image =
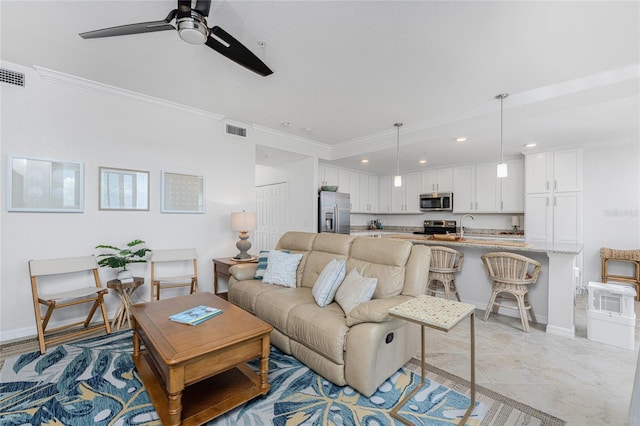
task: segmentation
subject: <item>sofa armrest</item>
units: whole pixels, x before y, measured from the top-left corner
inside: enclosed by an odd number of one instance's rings
[[[257,267],[257,263],[248,263],[244,264],[233,265],[229,270],[231,276],[238,281],[248,280],[252,280],[254,278]]]
[[[392,317],[388,315],[389,309],[413,298],[410,296],[397,295],[392,297],[372,300],[362,303],[352,310],[346,318],[346,325],[350,327],[357,324],[368,322],[380,323],[383,322],[391,321]]]

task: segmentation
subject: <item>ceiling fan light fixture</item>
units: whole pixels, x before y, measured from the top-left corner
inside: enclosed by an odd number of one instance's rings
[[[204,44],[208,38],[210,31],[204,18],[193,10],[190,17],[181,18],[176,21],[177,29],[179,35],[182,40],[188,43],[196,45],[199,44]]]

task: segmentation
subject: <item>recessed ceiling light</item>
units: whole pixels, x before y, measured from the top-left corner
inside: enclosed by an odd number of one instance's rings
[[[419,160],[420,165],[421,164],[423,164],[427,163],[427,160],[423,159],[421,160]]]
[[[362,158],[361,163],[367,163],[370,161],[367,159],[363,159]]]
[[[313,130],[313,128],[307,127],[303,129],[305,132],[312,132]]]
[[[527,148],[531,148],[537,146],[537,143],[527,143],[529,144],[525,144],[524,147]]]
[[[280,127],[291,127],[292,124],[289,122],[283,122],[279,124],[282,126]]]
[[[454,140],[457,142],[464,142],[468,139],[465,137],[459,137]]]

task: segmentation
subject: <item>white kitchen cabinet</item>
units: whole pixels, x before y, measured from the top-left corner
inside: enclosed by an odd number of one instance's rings
[[[545,152],[530,154],[525,157],[525,192],[528,194],[539,193],[562,192],[569,192],[582,191],[582,166],[583,158],[581,149],[568,149],[551,152]]]
[[[520,213],[524,212],[523,164],[521,160],[508,161],[508,176],[504,178],[497,178],[496,169],[496,163],[490,163],[457,167],[453,167],[453,179],[454,213]]]
[[[354,211],[358,210],[360,206],[361,195],[360,184],[360,173],[353,171],[349,171],[349,189],[351,206],[351,210]]]
[[[475,167],[472,165],[468,166],[453,167],[453,211],[456,213],[467,213],[476,211],[477,207],[475,197]]]
[[[379,205],[378,211],[382,213],[390,213],[392,210],[391,201],[391,197],[393,177],[391,176],[379,176]]]
[[[347,193],[351,194],[350,181],[350,174],[349,170],[343,169],[338,169],[338,192]]]
[[[451,192],[453,189],[453,168],[443,168],[441,169],[432,169],[421,172],[421,183],[420,185],[422,193],[437,192]]]
[[[525,201],[525,231],[526,239],[532,241],[553,241],[553,220],[551,204],[551,196],[547,194],[527,194]]]
[[[359,205],[357,209],[358,212],[371,213],[377,212],[378,208],[378,191],[379,189],[378,176],[360,173],[358,174],[359,180]]]
[[[500,178],[500,196],[501,202],[500,207],[500,211],[504,213],[523,213],[525,210],[524,201],[525,203],[524,188],[524,161],[520,160],[508,162],[508,176],[505,178]]]
[[[402,177],[402,186],[399,187],[391,186],[391,211],[397,213],[419,213],[420,178],[420,172],[414,172],[401,175]],[[389,178],[393,181],[393,176]]]
[[[325,165],[319,165],[318,169],[319,181],[319,187],[324,186],[339,186],[338,173],[338,169],[334,167]]]
[[[525,157],[525,186],[526,194],[525,217],[525,234],[528,241],[545,241],[551,243],[582,243],[583,235],[582,154],[581,149],[569,149],[556,151],[530,154]]]
[[[504,178],[497,178],[496,167],[496,163],[489,163],[487,164],[479,164],[475,166],[475,212],[499,212],[500,200],[500,180]]]

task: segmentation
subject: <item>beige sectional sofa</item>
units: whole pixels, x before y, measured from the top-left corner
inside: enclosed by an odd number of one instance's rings
[[[297,269],[296,288],[289,288],[253,280],[256,264],[234,265],[230,270],[228,297],[231,302],[254,314],[272,325],[271,343],[287,354],[292,355],[322,376],[339,385],[348,385],[369,397],[381,383],[415,355],[419,349],[419,326],[388,316],[389,308],[418,295],[425,294],[430,262],[430,249],[423,245],[414,245],[407,241],[323,233],[288,232],[281,237],[275,249],[304,254]],[[317,306],[311,290],[323,268],[333,259],[346,260],[346,273],[356,268],[363,277],[377,277],[378,283],[372,299],[359,305],[346,316],[340,305],[334,302],[323,308]]]

